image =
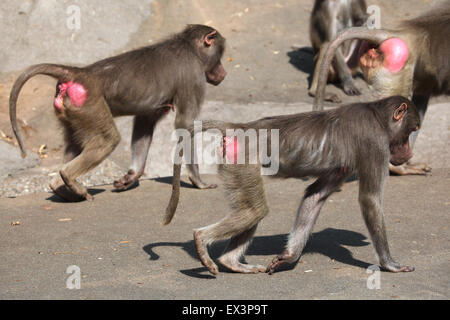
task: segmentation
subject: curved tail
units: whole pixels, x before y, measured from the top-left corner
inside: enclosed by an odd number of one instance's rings
[[[181,163],[175,163],[173,167],[172,194],[168,205],[166,209],[165,215],[163,221],[163,225],[168,225],[173,218],[176,211],[179,200],[180,192],[180,183],[181,167]],[[202,121],[202,132],[211,129],[217,129],[221,131],[223,135],[226,135],[226,129],[235,129],[244,127],[242,124],[229,123],[220,121],[210,120]],[[186,129],[190,132],[191,140],[194,138],[194,133],[196,133],[193,126]],[[183,158],[183,149],[181,149],[179,155]]]
[[[343,42],[348,40],[357,39],[370,41],[378,44],[389,38],[396,36],[392,31],[373,29],[368,29],[365,27],[354,27],[348,29],[337,36],[338,37],[329,44],[321,64],[320,69],[318,81],[318,85],[314,101],[313,108],[314,111],[323,110],[323,102],[325,94],[325,89],[329,70],[336,51]]]
[[[178,205],[180,193],[180,182],[181,168],[181,164],[174,164],[173,169],[172,192],[170,200],[168,205],[166,209],[165,215],[163,221],[163,225],[168,225],[172,220],[176,211]],[[180,156],[183,156],[183,150],[180,151]]]
[[[13,131],[15,135],[21,150],[21,154],[23,158],[26,157],[26,153],[20,133],[18,128],[16,110],[16,106],[18,97],[21,90],[24,84],[31,78],[37,75],[47,75],[57,79],[64,82],[72,79],[77,68],[70,67],[62,65],[46,64],[38,64],[30,67],[22,73],[19,77],[15,82],[12,88],[10,95],[9,105],[10,119]]]

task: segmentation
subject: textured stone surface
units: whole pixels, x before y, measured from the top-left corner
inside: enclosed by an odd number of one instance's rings
[[[131,35],[137,31],[140,25],[151,13],[151,6],[152,0],[110,0],[106,2],[102,0],[84,1],[62,0],[24,0],[20,1],[2,1],[0,5],[0,19],[1,23],[0,36],[2,43],[0,50],[0,72],[18,71],[32,64],[48,62],[57,63],[84,64],[104,58],[122,48],[127,44]],[[73,17],[76,13],[72,8],[79,8],[79,29]]]

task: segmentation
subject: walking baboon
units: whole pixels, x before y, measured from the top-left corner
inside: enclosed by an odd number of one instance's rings
[[[66,147],[64,157],[64,165],[59,176],[49,185],[55,193],[69,201],[92,199],[86,188],[76,181],[77,177],[81,176],[101,163],[114,149],[119,142],[120,136],[113,120],[115,116],[135,115],[131,146],[132,154],[131,168],[126,175],[114,183],[115,187],[120,190],[125,190],[135,184],[143,173],[154,130],[159,120],[171,109],[176,109],[175,128],[185,128],[192,124],[199,112],[203,102],[206,82],[218,86],[227,74],[220,61],[225,47],[225,40],[217,30],[208,26],[198,25],[188,25],[183,31],[162,42],[103,60],[82,68],[51,64],[42,64],[29,67],[15,82],[10,97],[10,115],[12,126],[23,155],[27,155],[18,129],[16,115],[16,102],[21,89],[27,80],[36,75],[41,74],[56,78],[58,82],[54,105],[56,115],[63,125],[65,132]],[[204,183],[200,178],[197,165],[188,165],[191,180],[197,188],[212,188],[216,185]]]
[[[256,129],[279,130],[279,170],[277,176],[298,178],[312,176],[318,179],[307,188],[298,212],[295,224],[290,234],[286,250],[267,267],[244,264],[241,260],[256,230],[258,224],[268,213],[261,171],[261,164],[220,164],[219,171],[233,212],[217,223],[195,230],[194,235],[196,247],[202,263],[213,274],[218,274],[218,267],[209,256],[207,246],[218,240],[231,239],[224,253],[219,259],[220,263],[231,270],[244,273],[253,273],[265,271],[272,273],[282,264],[295,262],[300,256],[325,200],[342,185],[347,178],[356,173],[359,179],[359,201],[364,219],[370,234],[381,265],[384,269],[394,272],[414,271],[414,268],[401,265],[395,262],[390,255],[383,215],[382,202],[384,183],[388,174],[388,162],[398,165],[408,161],[412,156],[412,151],[409,145],[409,135],[420,128],[420,119],[414,104],[404,97],[396,96],[368,103],[357,103],[326,111],[304,113],[265,118],[248,123],[237,124],[214,121],[203,123],[202,130],[219,129],[224,136],[227,129]],[[164,220],[165,225],[170,222],[175,212],[179,198],[180,164],[174,164],[173,192]],[[247,150],[248,146],[231,146],[233,150]],[[223,153],[225,157],[230,155],[227,148]]]

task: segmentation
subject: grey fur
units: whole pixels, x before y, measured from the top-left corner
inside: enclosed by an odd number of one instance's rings
[[[326,199],[352,174],[357,174],[360,178],[360,201],[362,212],[371,235],[381,264],[385,269],[396,272],[413,270],[413,268],[400,266],[391,258],[386,238],[381,201],[384,181],[388,173],[388,162],[398,163],[406,161],[412,156],[408,143],[410,133],[418,129],[420,125],[420,118],[413,103],[404,97],[396,96],[373,102],[347,105],[331,110],[265,118],[251,122],[238,124],[210,121],[203,123],[202,130],[219,129],[224,136],[227,128],[279,130],[279,169],[278,176],[286,178],[317,177],[316,181],[307,188],[297,215],[296,223],[291,232],[286,250],[271,263],[266,271],[273,273],[281,264],[294,262],[299,258],[321,209]],[[236,272],[253,273],[264,271],[261,267],[244,264],[241,260],[259,222],[268,214],[268,210],[261,173],[261,164],[253,165],[248,163],[239,165],[219,165],[219,171],[232,212],[220,221],[212,225],[195,230],[194,237],[198,253],[203,264],[214,274],[218,274],[218,267],[209,256],[207,246],[217,240],[232,239],[224,254],[219,260],[223,265]],[[174,166],[174,180],[172,197],[166,211],[165,224],[169,223],[175,212],[178,203],[180,164]]]
[[[73,106],[69,98],[65,95],[63,108],[54,111],[64,127],[67,144],[64,160],[65,164],[60,176],[52,182],[51,187],[57,194],[69,201],[92,199],[85,188],[76,182],[76,178],[96,166],[111,153],[120,140],[120,136],[114,124],[113,116],[135,115],[132,140],[132,165],[127,174],[115,183],[115,187],[120,190],[125,190],[135,184],[143,173],[155,126],[164,114],[172,108],[177,110],[175,128],[185,128],[193,123],[200,110],[204,97],[206,82],[217,85],[225,78],[226,72],[223,68],[221,61],[225,46],[225,39],[212,27],[200,25],[188,25],[183,31],[159,43],[99,61],[83,68],[49,64],[43,64],[30,67],[15,82],[10,97],[10,117],[13,129],[24,157],[25,148],[18,129],[16,114],[16,103],[21,89],[28,79],[39,74],[49,75],[57,79],[59,84],[71,81],[82,85],[87,91],[87,100],[82,107]],[[204,183],[200,178],[197,165],[188,166],[194,185],[199,188],[211,188],[216,186]],[[57,88],[57,95],[61,94]]]

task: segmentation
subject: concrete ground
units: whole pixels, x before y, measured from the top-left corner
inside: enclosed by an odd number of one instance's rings
[[[406,274],[380,273],[380,290],[368,290],[366,267],[378,263],[357,203],[357,182],[348,183],[327,201],[304,255],[295,267],[272,275],[241,275],[223,271],[214,279],[198,261],[192,239],[192,229],[218,221],[229,211],[218,178],[211,167],[202,167],[206,180],[219,183],[218,190],[198,191],[184,183],[178,213],[170,226],[162,227],[161,220],[171,191],[170,138],[174,114],[170,114],[157,129],[147,165],[146,178],[139,187],[124,193],[111,192],[111,182],[129,168],[131,118],[116,119],[123,140],[108,161],[84,181],[91,186],[96,199],[91,203],[63,203],[50,193],[41,192],[59,168],[62,144],[61,133],[51,108],[55,80],[37,76],[25,86],[18,104],[18,113],[31,157],[23,163],[15,146],[9,122],[8,107],[9,92],[14,81],[23,69],[32,64],[46,62],[86,65],[104,57],[152,43],[182,29],[188,23],[202,23],[214,26],[228,39],[224,62],[229,77],[218,87],[207,86],[207,98],[200,118],[230,121],[247,121],[271,115],[311,111],[312,98],[308,97],[307,90],[313,68],[308,32],[308,21],[313,0],[246,0],[242,1],[174,0],[136,0],[86,1],[27,0],[23,1],[3,1],[0,5],[0,140],[0,220],[0,299],[7,299],[388,299],[448,299],[450,295],[450,252],[449,229],[450,149],[448,144],[450,128],[450,99],[446,97],[433,98],[416,145],[414,161],[428,163],[434,168],[431,176],[390,177],[385,188],[384,209],[392,256],[399,262],[417,267],[415,272]],[[266,191],[271,212],[261,223],[247,257],[249,263],[268,264],[275,255],[281,252],[307,182],[295,180],[273,180],[266,178]],[[416,16],[437,0],[367,0],[381,8],[382,26],[390,27],[400,20]],[[345,102],[374,100],[374,94],[360,78],[356,84],[364,91],[361,97],[346,97],[339,88],[329,84],[327,90],[339,93]],[[81,290],[70,290],[66,288],[67,267],[77,265],[81,271]],[[68,7],[73,4],[81,8],[81,29],[67,27]],[[8,189],[15,187],[30,195],[8,199]],[[211,248],[213,258],[217,257],[226,244],[220,243]],[[45,143],[48,157],[39,159],[38,150]],[[32,187],[28,193],[23,191],[24,185]]]
[[[450,169],[442,169],[427,177],[390,177],[387,183],[384,204],[386,222],[392,256],[399,262],[416,267],[413,273],[397,274],[384,272],[380,273],[380,289],[368,289],[367,283],[370,276],[366,271],[369,266],[377,263],[357,202],[357,182],[348,183],[327,201],[300,263],[291,269],[270,276],[266,274],[248,275],[230,273],[224,270],[215,278],[198,261],[192,238],[192,229],[218,221],[229,211],[220,186],[217,190],[200,191],[187,186],[182,189],[179,209],[172,223],[165,228],[161,224],[164,210],[170,195],[170,178],[142,182],[139,187],[126,193],[113,193],[110,186],[94,189],[95,201],[74,204],[62,203],[54,195],[42,193],[0,201],[1,222],[0,227],[0,299],[243,299],[448,299],[450,295],[450,283],[449,200],[448,195],[450,176]],[[282,251],[306,182],[290,179],[285,181],[266,179],[266,191],[271,213],[262,221],[247,255],[247,262],[267,265],[274,256]],[[66,286],[68,266],[79,266],[81,273],[81,290],[69,290]],[[211,247],[212,258],[217,257],[224,248],[224,242]],[[207,181],[220,183],[216,176],[206,176]]]

